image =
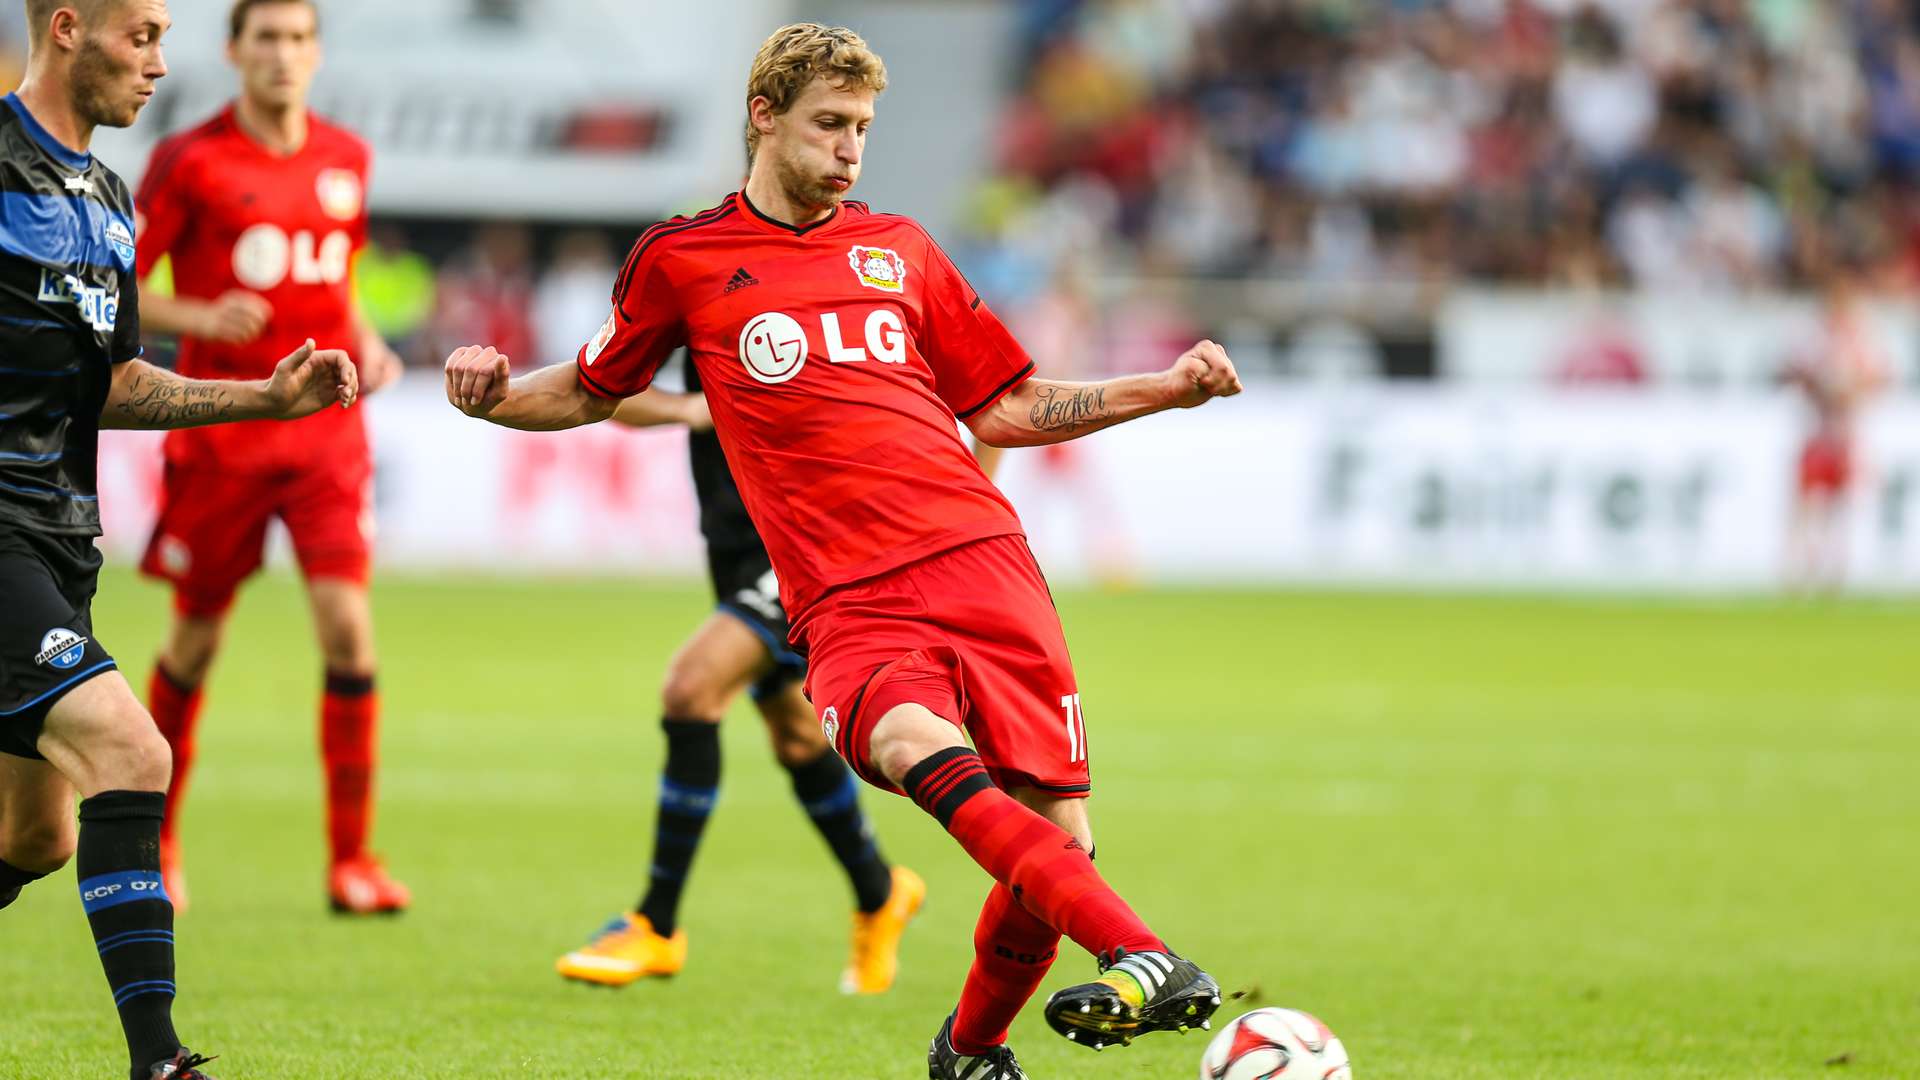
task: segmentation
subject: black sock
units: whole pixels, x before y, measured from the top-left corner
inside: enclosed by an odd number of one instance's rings
[[[165,799],[163,792],[108,791],[81,802],[77,865],[81,897],[127,1039],[135,1080],[145,1080],[148,1067],[172,1056],[180,1047],[170,1017],[175,992],[173,909],[160,880],[158,844]]]
[[[667,741],[667,754],[660,786],[653,859],[649,887],[635,910],[648,919],[657,933],[670,937],[677,926],[677,911],[682,891],[706,823],[716,801],[720,770],[720,748],[718,724],[669,718],[661,722]]]
[[[25,871],[0,859],[0,909],[4,909],[18,897],[25,886],[46,875]]]
[[[866,913],[877,911],[890,897],[892,872],[876,847],[870,826],[861,809],[854,778],[837,754],[828,750],[812,761],[788,767],[795,795],[845,870],[853,886],[859,910]]]

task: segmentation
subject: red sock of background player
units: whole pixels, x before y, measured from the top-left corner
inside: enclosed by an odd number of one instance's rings
[[[1009,888],[997,882],[984,903],[974,935],[976,955],[962,990],[951,1034],[952,1049],[965,1056],[979,1056],[1006,1041],[1010,1024],[1038,988],[1054,960],[1061,934],[1015,902]]]
[[[171,782],[166,794],[161,833],[162,845],[171,844],[175,838],[179,811],[195,757],[197,724],[202,704],[201,687],[187,685],[168,672],[163,664],[156,659],[149,683],[148,706],[157,728],[171,748],[173,761]]]
[[[1167,947],[1099,876],[1081,845],[1063,830],[993,786],[978,755],[967,747],[951,747],[928,757],[909,772],[903,786],[916,803],[935,817],[974,859],[1026,909],[1094,955],[1111,954],[1115,949],[1164,951]]]
[[[332,861],[337,863],[363,855],[372,819],[372,775],[375,762],[375,737],[378,703],[373,677],[328,672],[326,678],[321,720],[321,740],[325,775],[329,843]]]

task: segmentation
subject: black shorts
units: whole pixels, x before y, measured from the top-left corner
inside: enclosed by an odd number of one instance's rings
[[[738,618],[763,641],[773,662],[773,669],[753,686],[751,693],[757,700],[784,689],[788,684],[805,680],[806,662],[788,643],[789,621],[780,601],[777,581],[764,547],[720,549],[708,548],[709,568],[718,610]]]
[[[68,692],[94,676],[116,667],[114,659],[94,637],[90,611],[102,559],[91,537],[48,535],[0,520],[0,637],[0,752],[39,760],[36,744],[48,712]]]

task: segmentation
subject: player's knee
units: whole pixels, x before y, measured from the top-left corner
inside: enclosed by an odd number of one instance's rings
[[[335,641],[323,642],[322,653],[323,661],[328,672],[362,678],[371,678],[377,671],[377,658],[370,642]]]
[[[677,719],[719,723],[725,712],[724,688],[719,686],[710,669],[699,664],[681,661],[673,664],[668,672],[661,691],[661,702],[664,715]]]
[[[123,753],[125,778],[120,786],[122,790],[145,791],[165,791],[171,781],[172,754],[171,748],[143,712],[144,728],[128,734]]]
[[[23,820],[9,820],[0,834],[0,858],[11,865],[32,874],[46,875],[61,869],[74,855],[77,845],[77,831],[71,814],[64,813]]]
[[[939,751],[964,744],[956,727],[921,705],[904,704],[891,709],[876,723],[868,740],[868,759],[892,784],[903,785],[907,774],[918,764]]]
[[[323,661],[328,671],[362,677],[371,676],[376,670],[377,660],[370,628],[348,622],[324,623],[320,629],[320,645]]]
[[[773,753],[780,764],[786,767],[794,767],[814,761],[831,749],[824,736],[816,726],[810,725],[797,729],[769,725],[768,732]]]
[[[796,685],[789,685],[758,701],[757,705],[765,722],[771,748],[776,758],[783,766],[792,767],[815,761],[831,748],[810,704]]]
[[[172,749],[143,708],[129,697],[103,732],[88,756],[92,767],[88,795],[104,790],[165,791],[171,781]]]
[[[197,686],[204,682],[217,655],[223,637],[224,623],[220,619],[186,618],[176,622],[159,658],[168,675],[188,686]]]

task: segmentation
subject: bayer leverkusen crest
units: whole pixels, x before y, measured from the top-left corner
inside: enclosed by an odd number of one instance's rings
[[[892,249],[855,245],[849,252],[849,263],[862,285],[888,292],[899,293],[903,291],[907,268],[906,261]]]
[[[359,176],[347,169],[330,168],[321,171],[316,178],[316,194],[324,213],[335,220],[352,221],[361,214],[364,194]]]

